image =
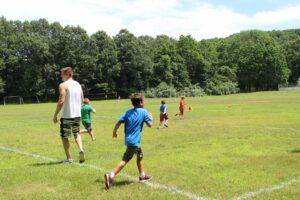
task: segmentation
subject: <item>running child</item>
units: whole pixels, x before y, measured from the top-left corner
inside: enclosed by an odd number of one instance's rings
[[[90,102],[88,98],[84,98],[83,105],[82,104],[81,108],[82,124],[84,125],[85,129],[81,130],[80,133],[89,133],[90,136],[93,142],[94,141],[96,140],[94,133],[92,132],[91,121],[91,117],[90,113],[96,113],[96,110],[88,103]]]
[[[179,112],[180,118],[180,120],[182,120],[184,116],[185,104],[185,97],[183,96],[181,96],[181,99],[179,103],[179,108],[180,114]]]
[[[164,126],[167,127],[168,127],[168,119],[167,106],[165,100],[162,100],[161,103],[162,105],[160,107],[160,121],[158,129],[159,127],[160,129],[162,124],[165,120]]]
[[[127,147],[125,152],[123,155],[122,160],[115,167],[114,171],[110,173],[104,175],[106,189],[110,189],[112,187],[112,183],[114,178],[126,165],[132,158],[135,153],[138,156],[136,161],[139,173],[139,181],[144,182],[149,180],[153,177],[145,174],[143,160],[143,154],[140,143],[143,126],[144,122],[148,127],[152,127],[152,116],[144,107],[144,97],[139,93],[135,93],[131,95],[131,101],[134,108],[130,109],[123,114],[120,118],[115,125],[113,132],[113,138],[117,138],[117,132],[121,124],[124,123],[125,125],[125,144]]]

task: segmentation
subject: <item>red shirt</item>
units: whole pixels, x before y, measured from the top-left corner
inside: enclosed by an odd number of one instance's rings
[[[183,110],[184,110],[185,106],[185,104],[184,100],[180,100],[180,104],[179,102],[180,106],[179,108]]]

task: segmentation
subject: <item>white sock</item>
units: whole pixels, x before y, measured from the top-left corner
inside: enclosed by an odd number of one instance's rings
[[[110,173],[110,178],[114,178],[115,177],[115,173],[113,172]]]
[[[145,172],[141,172],[140,175],[140,177],[144,177],[145,176]]]

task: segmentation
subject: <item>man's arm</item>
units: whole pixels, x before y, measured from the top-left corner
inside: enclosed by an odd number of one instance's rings
[[[113,131],[113,137],[116,138],[117,138],[117,132],[119,128],[122,123],[120,121],[116,121],[118,122],[116,123]]]
[[[59,86],[59,98],[56,109],[55,114],[54,112],[53,122],[56,123],[58,122],[57,116],[61,110],[63,106],[65,99],[66,92],[65,90],[65,86],[62,82]]]
[[[82,92],[81,90],[81,104],[83,104],[84,100],[83,90]]]

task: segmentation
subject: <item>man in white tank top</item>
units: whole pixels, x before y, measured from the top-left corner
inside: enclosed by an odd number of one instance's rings
[[[72,133],[75,139],[75,141],[79,149],[79,162],[82,163],[85,161],[84,154],[83,146],[81,137],[79,133],[80,129],[81,105],[83,102],[83,94],[81,86],[77,81],[73,80],[73,71],[71,67],[66,67],[61,69],[61,78],[63,82],[59,86],[59,98],[53,120],[54,124],[58,122],[58,113],[62,110],[60,121],[60,133],[62,140],[66,156],[64,163],[73,163],[73,160],[71,156],[69,139]]]

